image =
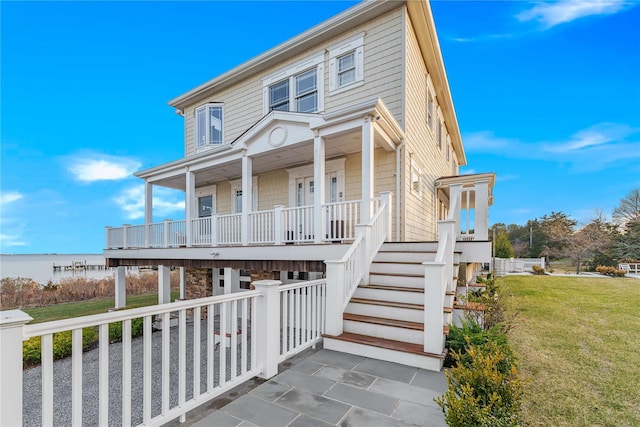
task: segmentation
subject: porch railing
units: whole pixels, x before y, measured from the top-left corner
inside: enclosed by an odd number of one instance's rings
[[[256,375],[267,378],[277,374],[278,363],[318,342],[325,330],[326,284],[325,279],[282,286],[280,281],[253,281],[256,290],[37,324],[25,325],[31,318],[19,310],[0,312],[0,337],[1,345],[0,425],[21,425],[23,421],[23,383],[28,387],[42,387],[37,399],[24,400],[24,411],[30,415],[29,420],[42,425],[163,425],[178,417],[183,421],[185,414]],[[31,338],[39,339],[42,348],[41,369],[22,370],[22,341]],[[70,334],[72,350],[70,364],[53,362],[53,337],[62,333]],[[89,379],[86,366],[94,356],[83,354],[83,335],[97,335],[96,348],[92,351],[97,353],[97,381]],[[54,382],[54,371],[60,370],[57,375],[69,376],[70,382]],[[121,331],[121,344],[112,343],[114,330]],[[53,410],[58,407],[70,407],[70,412]],[[132,331],[141,334],[137,339],[132,336]]]
[[[360,222],[362,200],[356,200],[323,204],[320,212],[314,212],[314,206],[288,207],[279,206],[272,210],[250,212],[248,216],[248,237],[243,241],[242,230],[243,214],[214,215],[210,217],[194,218],[188,221],[182,220],[166,220],[161,223],[153,223],[145,225],[125,225],[121,227],[106,227],[106,248],[111,249],[180,247],[185,246],[207,246],[228,245],[259,244],[308,243],[316,241],[316,233],[321,233],[320,241],[334,242],[352,241],[356,240],[356,227]],[[315,215],[322,215],[322,230],[315,230]],[[371,201],[377,211],[381,203],[379,198]],[[187,241],[189,233],[192,241]]]

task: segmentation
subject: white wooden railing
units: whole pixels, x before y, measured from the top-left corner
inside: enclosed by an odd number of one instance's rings
[[[323,205],[323,216],[326,227],[326,231],[325,236],[326,240],[355,240],[356,226],[360,220],[360,213],[361,201],[345,201],[341,202],[330,203]]]
[[[238,245],[242,243],[242,235],[241,231],[242,219],[242,214],[232,214],[228,215],[218,215],[218,225],[217,229],[218,243],[224,245]]]
[[[280,339],[280,362],[293,355],[321,341],[325,328],[326,283],[326,279],[318,280],[279,286],[280,300],[281,334]]]
[[[24,325],[32,319],[20,310],[0,311],[0,352],[2,363],[0,369],[0,425],[23,425],[23,384],[29,388],[41,383],[41,394],[35,399],[24,400],[24,412],[29,414],[29,420],[44,425],[163,425],[178,417],[183,421],[186,413],[255,376],[269,378],[278,373],[278,363],[318,342],[325,330],[326,310],[326,279],[281,286],[281,281],[268,280],[252,282],[256,290],[37,324]],[[42,348],[41,370],[31,370],[23,379],[22,360],[22,341],[34,337],[40,339]],[[97,380],[93,380],[93,374],[85,372],[88,361],[95,356],[83,354],[83,333],[84,329],[94,329],[98,336],[97,348],[91,351],[98,353]],[[70,364],[53,362],[53,336],[64,332],[71,333],[72,349]],[[117,324],[121,331],[122,343],[110,343],[110,328]],[[70,382],[54,383],[54,370],[69,370],[57,375],[68,376]],[[141,324],[142,336],[132,338],[132,330]],[[70,413],[53,409],[59,407],[71,407]],[[70,392],[61,392],[62,388],[70,385]]]
[[[293,243],[312,242],[314,239],[314,211],[313,206],[303,206],[299,207],[282,208],[283,220],[283,230],[285,234],[284,242]]]
[[[195,246],[243,245],[242,227],[243,215],[238,213],[225,215],[214,214],[210,217],[194,218],[189,221],[190,241],[188,241],[187,224],[185,220],[166,220],[161,223],[153,223],[145,225],[125,225],[121,227],[106,227],[106,249],[153,248]],[[247,244],[265,244],[308,243],[316,241],[315,218],[314,206],[288,207],[279,206],[272,210],[252,212],[248,214],[248,231]],[[357,200],[324,204],[318,214],[322,216],[322,231],[318,231],[321,235],[319,241],[332,242],[354,241],[356,237],[356,227],[360,222],[362,201]],[[379,209],[381,202],[379,198],[371,200],[376,212]]]
[[[327,334],[332,335],[340,335],[343,330],[342,316],[345,309],[359,284],[368,280],[370,264],[375,255],[385,240],[391,237],[391,212],[392,198],[391,193],[385,192],[376,204],[378,207],[368,224],[361,224],[356,227],[356,237],[350,248],[340,260],[331,260],[325,261],[327,279],[330,284],[327,290],[327,298],[329,302],[326,309],[327,313]]]
[[[275,213],[272,209],[267,211],[258,211],[249,213],[249,227],[250,225],[249,240],[249,244],[271,244],[275,243]]]

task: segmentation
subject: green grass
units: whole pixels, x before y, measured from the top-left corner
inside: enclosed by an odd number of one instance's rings
[[[528,424],[534,426],[640,426],[640,280],[629,278],[606,278],[534,276],[509,276],[504,279],[509,290],[513,293],[515,304],[520,311],[510,341],[519,359],[520,369],[524,377],[529,379],[525,392],[524,414]]]
[[[26,308],[22,310],[35,319],[30,324],[38,323],[84,316],[95,314],[104,313],[114,306],[114,298],[106,298],[70,303],[57,304],[44,307],[32,308]],[[126,308],[135,308],[157,304],[158,298],[156,293],[151,294],[135,295],[126,297]],[[179,295],[179,291],[171,290],[171,300],[174,301]]]

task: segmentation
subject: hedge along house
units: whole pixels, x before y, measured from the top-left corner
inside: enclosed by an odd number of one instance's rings
[[[159,265],[160,302],[169,302],[168,268],[182,267],[182,298],[202,297],[238,291],[257,279],[276,279],[282,282],[326,278],[327,287],[344,289],[344,307],[327,306],[325,346],[391,360],[439,368],[447,325],[451,320],[457,278],[472,279],[479,263],[489,262],[488,208],[492,201],[493,174],[457,176],[466,159],[429,4],[423,1],[372,1],[359,4],[280,45],[168,102],[184,119],[185,157],[135,174],[145,182],[145,224],[108,228],[105,254],[110,267],[118,267],[116,307],[124,304],[124,267],[131,265]],[[152,195],[155,185],[185,191],[185,220],[152,222]],[[425,278],[431,261],[444,262],[444,285]],[[397,337],[421,357],[435,357],[437,361],[409,362],[417,357],[402,355]],[[445,289],[425,306],[425,286]],[[440,317],[431,337],[426,337],[428,316]],[[451,227],[448,243],[441,240]],[[426,307],[436,305],[437,316]],[[357,251],[359,256],[346,262]]]

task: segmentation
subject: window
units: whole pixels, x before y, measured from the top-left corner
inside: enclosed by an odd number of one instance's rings
[[[296,95],[295,93],[296,105],[296,111],[301,112],[317,112],[317,101],[318,97],[317,88],[317,70],[313,69],[295,76]]]
[[[324,54],[319,54],[312,57],[291,65],[263,79],[265,114],[273,110],[315,113],[323,110],[324,72]]]
[[[442,128],[443,126],[441,121],[438,122],[437,137],[437,144],[439,149],[442,149],[442,134],[443,130]]]
[[[212,215],[213,209],[213,196],[209,195],[210,196],[198,197],[198,217],[208,217]]]
[[[329,66],[330,70],[329,81],[329,91],[338,93],[344,89],[355,87],[363,84],[364,46],[364,33],[361,33],[340,43],[329,48]]]
[[[221,144],[223,143],[223,108],[222,104],[207,104],[197,108],[195,112],[196,122],[196,147],[199,148],[210,145]]]
[[[231,205],[232,213],[242,213],[243,209],[243,201],[242,180],[238,179],[230,182],[231,188]],[[254,176],[252,179],[251,202],[251,211],[257,211],[258,190],[257,183],[258,177]]]
[[[423,182],[422,171],[420,167],[416,163],[412,158],[411,163],[411,192],[415,194],[420,196],[422,193],[422,186]]]
[[[447,136],[447,142],[446,159],[448,163],[450,161],[451,153],[451,140],[449,136]]]
[[[427,122],[428,126],[432,131],[434,127],[434,102],[433,97],[429,90],[428,94],[427,107]]]

